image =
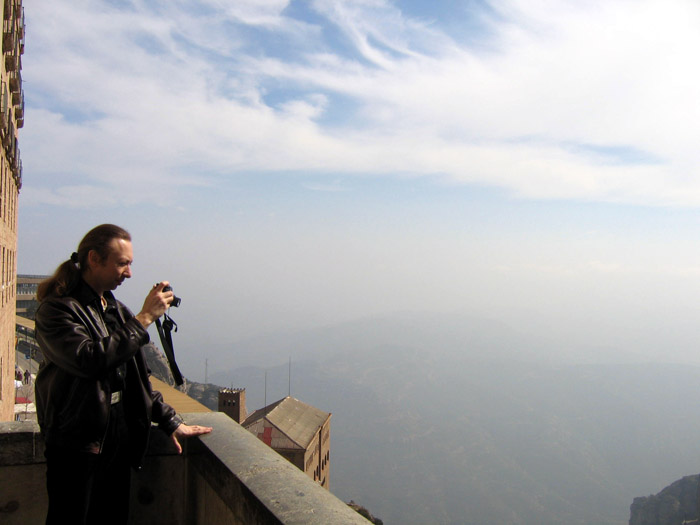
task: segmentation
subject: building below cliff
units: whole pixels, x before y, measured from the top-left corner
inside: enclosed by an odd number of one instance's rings
[[[219,411],[226,413],[245,428],[296,466],[324,488],[329,489],[330,481],[330,414],[289,396],[247,415],[245,403],[245,389],[222,389],[219,393]]]

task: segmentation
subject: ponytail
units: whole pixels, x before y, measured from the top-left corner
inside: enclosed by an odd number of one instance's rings
[[[43,281],[38,285],[37,292],[37,298],[39,302],[52,295],[63,296],[72,290],[77,284],[81,274],[80,270],[72,260],[67,260],[57,268],[53,276]]]

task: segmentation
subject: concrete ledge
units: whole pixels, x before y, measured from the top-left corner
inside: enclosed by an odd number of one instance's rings
[[[33,421],[15,421],[11,422],[0,422],[0,467],[16,465],[25,465],[45,462],[43,454],[44,450],[44,443],[41,437],[38,425]]]
[[[0,422],[0,523],[7,525],[35,523],[44,523],[46,514],[47,500],[45,485],[45,473],[44,444],[40,434],[38,425],[32,421]]]
[[[368,521],[344,503],[312,480],[305,474],[223,413],[200,413],[184,415],[188,423],[214,427],[213,433],[188,443],[189,465],[231,510],[236,523],[253,524],[263,524],[276,523],[288,525],[307,525],[350,524],[367,525]],[[196,521],[200,523],[214,523],[209,521]]]
[[[214,429],[211,434],[189,440],[185,443],[183,455],[178,455],[169,438],[154,427],[144,470],[132,475],[131,524],[157,525],[222,524],[246,525],[269,524],[300,525],[367,525],[368,521],[223,413],[182,414],[187,423],[210,426]],[[35,421],[0,423],[0,521],[3,525],[43,523],[47,506],[45,483],[44,445]]]

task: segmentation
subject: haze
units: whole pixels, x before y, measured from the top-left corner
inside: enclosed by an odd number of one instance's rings
[[[700,363],[697,352],[700,287],[700,176],[700,99],[697,95],[700,4],[694,1],[524,2],[259,1],[42,2],[26,0],[27,39],[23,65],[27,118],[20,137],[24,172],[19,221],[19,273],[49,273],[74,250],[83,234],[96,224],[113,221],[134,235],[134,277],[116,293],[136,311],[151,284],[168,279],[184,302],[172,315],[179,324],[175,347],[184,375],[202,381],[206,358],[211,370],[255,363],[255,355],[236,355],[227,344],[276,332],[295,331],[397,312],[439,312],[500,321],[517,331],[546,340],[553,359]]]

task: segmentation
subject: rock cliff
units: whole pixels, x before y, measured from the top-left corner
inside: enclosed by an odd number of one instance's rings
[[[161,350],[152,343],[148,343],[143,347],[149,367],[153,376],[185,393],[214,411],[218,410],[218,392],[223,387],[213,384],[203,384],[191,381],[184,377],[184,384],[176,388],[167,360]]]
[[[699,475],[691,475],[678,480],[655,495],[635,498],[631,506],[630,525],[659,525],[694,524],[698,523],[698,487]]]

